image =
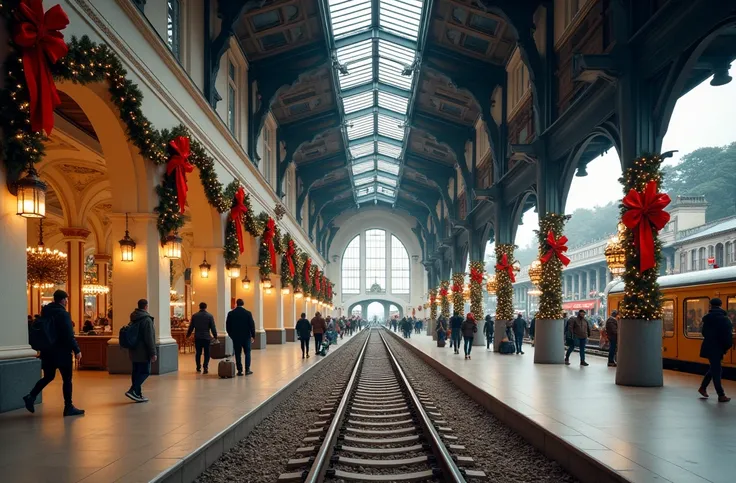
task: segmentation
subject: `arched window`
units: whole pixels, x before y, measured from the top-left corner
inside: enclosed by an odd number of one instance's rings
[[[701,247],[698,251],[698,270],[703,270],[707,268],[706,261],[706,251],[705,247]]]
[[[367,320],[371,321],[375,318],[379,320],[384,320],[385,316],[385,309],[383,304],[379,302],[373,302],[368,305],[367,310]]]
[[[356,294],[360,293],[360,235],[356,235],[348,245],[343,255],[342,262],[342,293],[347,294]]]
[[[391,238],[391,280],[392,292],[396,294],[410,294],[410,272],[409,257],[403,244],[396,236],[392,235]]]
[[[384,230],[376,229],[366,230],[366,286],[370,291],[374,285],[378,285],[381,291],[385,291],[386,287],[386,235]]]

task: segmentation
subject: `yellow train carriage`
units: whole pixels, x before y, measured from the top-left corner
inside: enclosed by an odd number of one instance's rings
[[[699,357],[699,353],[702,340],[701,329],[702,317],[709,311],[709,300],[715,296],[723,300],[723,307],[736,328],[736,266],[659,277],[660,286],[664,296],[663,313],[663,339],[662,350],[665,367],[685,368],[693,364],[706,364],[705,360]],[[623,298],[624,282],[619,282],[612,287],[608,295],[608,312],[619,307]],[[723,362],[724,367],[736,368],[736,351],[733,347],[725,354]]]

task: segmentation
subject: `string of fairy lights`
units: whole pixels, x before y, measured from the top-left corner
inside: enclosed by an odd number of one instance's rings
[[[551,256],[545,263],[541,263],[541,275],[538,285],[540,291],[537,318],[544,320],[560,319],[563,317],[562,302],[563,297],[562,280],[563,262],[556,256]],[[570,216],[553,213],[548,213],[540,218],[539,223],[540,228],[537,232],[539,243],[539,258],[543,257],[551,248],[547,243],[548,233],[552,232],[555,238],[562,237],[565,224]]]
[[[463,315],[464,297],[463,295],[465,283],[465,273],[463,272],[452,273],[452,296],[453,312],[458,314]]]

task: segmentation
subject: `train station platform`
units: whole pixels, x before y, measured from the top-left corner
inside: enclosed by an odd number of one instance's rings
[[[252,350],[252,375],[220,380],[217,375],[217,359],[210,362],[210,375],[196,374],[193,354],[179,354],[179,372],[150,377],[142,387],[149,403],[136,404],[126,398],[123,393],[130,387],[130,376],[109,374],[101,371],[74,371],[74,404],[86,410],[84,417],[62,418],[63,404],[60,375],[43,392],[43,404],[37,405],[35,415],[22,409],[0,414],[0,481],[11,483],[93,483],[166,481],[171,482],[190,482],[223,453],[241,439],[277,405],[292,393],[291,383],[322,363],[329,363],[330,355],[342,348],[350,338],[346,337],[324,357],[313,356],[302,361],[299,342],[267,346],[266,350]]]
[[[400,339],[415,349],[417,353],[549,457],[557,461],[581,481],[600,482],[628,481],[638,483],[732,483],[736,474],[736,399],[729,403],[718,403],[712,385],[709,400],[700,399],[697,391],[702,376],[665,371],[664,388],[621,387],[614,384],[615,368],[608,368],[606,358],[588,355],[588,367],[580,367],[578,352],[571,355],[571,366],[533,364],[533,347],[525,343],[525,355],[502,355],[477,346],[472,349],[472,360],[465,360],[463,354],[455,355],[449,346],[439,349],[429,335],[414,335],[409,339]],[[736,382],[724,381],[726,393],[736,398]]]

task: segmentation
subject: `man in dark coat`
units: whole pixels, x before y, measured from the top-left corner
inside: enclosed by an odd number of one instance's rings
[[[451,340],[451,344],[455,354],[459,354],[459,346],[461,342],[462,338],[462,334],[461,330],[464,319],[461,315],[459,311],[454,311],[454,315],[450,318]]]
[[[314,316],[311,321],[312,333],[314,334],[315,344],[315,355],[318,355],[321,349],[324,334],[327,330],[327,325],[324,318],[322,317],[320,312],[316,312]]]
[[[68,302],[68,294],[62,290],[55,290],[53,297],[54,301],[43,307],[41,317],[51,321],[51,325],[55,330],[56,339],[50,349],[41,352],[40,356],[42,363],[43,377],[35,385],[28,395],[24,396],[25,407],[31,414],[35,412],[34,404],[37,397],[46,386],[54,380],[57,368],[61,375],[63,383],[62,388],[65,404],[63,415],[68,416],[82,415],[86,412],[73,406],[72,399],[72,372],[73,366],[71,353],[79,361],[82,355],[74,334],[73,324],[69,313],[66,309]]]
[[[490,345],[493,343],[494,331],[495,327],[494,326],[494,322],[491,315],[489,314],[485,316],[485,322],[483,330],[484,334],[486,338],[487,345],[487,349],[490,349]]]
[[[613,310],[610,317],[607,320],[605,326],[606,333],[609,339],[608,367],[617,367],[615,360],[617,350],[618,330],[618,310]]]
[[[512,324],[514,335],[516,351],[516,354],[524,354],[523,349],[522,351],[524,334],[527,327],[527,321],[523,318],[521,313],[517,313],[517,317]]]
[[[131,379],[132,383],[131,387],[124,395],[134,401],[139,403],[148,401],[148,399],[142,395],[142,384],[149,377],[151,370],[151,363],[156,361],[155,335],[153,321],[153,317],[147,312],[148,308],[148,300],[142,299],[137,302],[137,308],[130,314],[130,325],[138,324],[138,342],[135,348],[129,349],[129,357],[132,363]]]
[[[251,312],[244,308],[244,301],[241,299],[236,299],[236,308],[229,312],[226,319],[226,330],[233,342],[234,353],[237,369],[237,376],[243,376],[243,367],[241,357],[241,351],[245,352],[245,374],[249,375],[253,373],[250,369],[251,365],[251,347],[255,340],[256,333],[254,320]]]
[[[701,330],[703,337],[700,353],[701,357],[709,360],[709,369],[704,378],[698,391],[703,397],[708,398],[707,388],[712,380],[717,393],[719,402],[727,402],[731,399],[726,396],[721,383],[722,361],[723,356],[731,347],[733,343],[732,334],[732,324],[726,313],[722,308],[722,300],[714,297],[710,302],[710,312],[703,317]]]
[[[301,317],[297,322],[295,327],[295,331],[299,340],[300,340],[302,354],[302,358],[309,358],[309,345],[311,337],[311,326],[310,322],[306,317],[306,313],[301,313]]]
[[[217,340],[217,335],[214,318],[210,313],[206,311],[207,304],[202,301],[199,305],[199,312],[193,314],[187,334],[187,339],[194,331],[195,339],[195,349],[196,371],[201,372],[201,360],[202,352],[204,352],[204,374],[208,374],[208,366],[210,359],[210,346],[211,342],[210,331],[213,337]]]

